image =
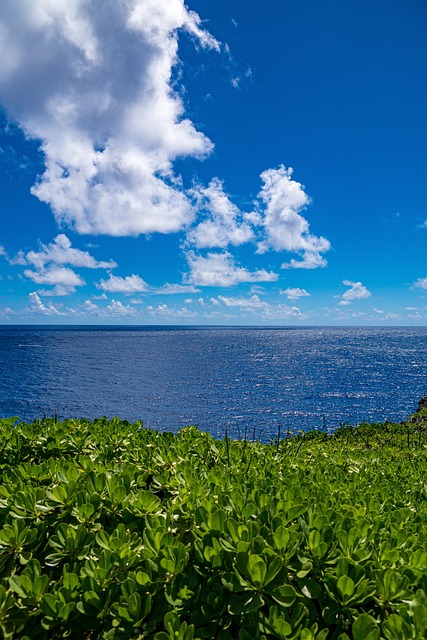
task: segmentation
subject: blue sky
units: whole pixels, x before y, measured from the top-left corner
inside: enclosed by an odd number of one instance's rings
[[[0,205],[0,323],[339,325],[424,325],[427,317],[427,166],[427,6],[424,0],[325,0],[274,0],[262,6],[252,1],[182,0],[55,0],[10,0],[0,5]]]

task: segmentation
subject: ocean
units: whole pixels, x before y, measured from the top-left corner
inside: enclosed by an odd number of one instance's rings
[[[418,400],[427,393],[427,328],[338,328],[332,327],[282,328],[228,327],[87,327],[0,326],[0,417],[16,416],[25,421],[56,414],[58,418],[116,416],[134,422],[140,419],[147,427],[170,431],[192,424],[221,438],[227,428],[230,437],[255,437],[266,442],[276,435],[280,424],[282,434],[317,428],[332,431],[341,424],[405,419],[416,409]]]

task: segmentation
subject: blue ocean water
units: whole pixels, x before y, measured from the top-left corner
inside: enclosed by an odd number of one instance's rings
[[[246,432],[265,441],[276,435],[279,423],[283,432],[318,428],[332,430],[344,422],[354,424],[364,421],[402,420],[415,410],[418,400],[427,393],[427,328],[270,328],[142,327],[70,327],[2,326],[0,330],[0,417],[18,416],[26,422],[42,416],[79,417],[119,416],[132,422],[141,419],[147,427],[174,431],[185,425],[195,424],[217,436],[224,436],[226,427],[233,438]]]

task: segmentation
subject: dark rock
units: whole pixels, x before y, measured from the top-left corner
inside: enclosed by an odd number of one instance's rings
[[[427,397],[425,396],[421,398],[421,399],[418,403],[418,407],[416,411],[417,412],[419,412],[425,409],[427,409]]]

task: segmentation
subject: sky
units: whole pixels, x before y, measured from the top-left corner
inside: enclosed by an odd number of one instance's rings
[[[427,3],[422,0],[270,0],[262,4],[249,0],[61,0],[3,0],[0,11],[0,324],[275,325],[426,325],[427,313]]]

